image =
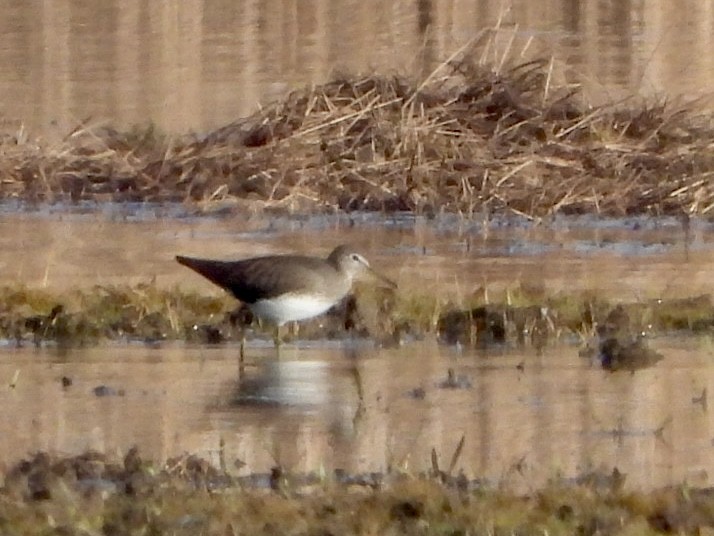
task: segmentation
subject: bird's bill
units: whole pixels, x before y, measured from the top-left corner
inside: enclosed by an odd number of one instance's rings
[[[397,284],[393,281],[375,270],[369,266],[367,271],[377,280],[380,281],[390,288],[395,289],[397,288]]]

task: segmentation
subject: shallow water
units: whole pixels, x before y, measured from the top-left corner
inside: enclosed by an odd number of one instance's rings
[[[89,448],[120,455],[136,444],[145,457],[160,461],[189,451],[234,468],[236,474],[268,471],[276,463],[297,471],[343,468],[352,473],[402,468],[416,472],[430,467],[433,448],[443,469],[464,436],[464,447],[456,467],[468,476],[527,490],[557,476],[573,478],[590,470],[611,471],[614,466],[628,475],[626,484],[645,489],[686,480],[695,485],[714,485],[711,451],[714,428],[703,393],[712,392],[714,347],[709,339],[653,339],[652,346],[666,357],[653,368],[636,372],[608,373],[579,358],[577,346],[549,346],[541,357],[531,348],[506,348],[487,354],[427,342],[411,342],[397,349],[376,349],[370,341],[298,343],[286,346],[278,357],[268,341],[253,341],[244,371],[238,371],[237,348],[129,344],[70,350],[0,347],[0,429],[14,431],[0,435],[0,458],[5,468],[35,450],[74,455]],[[101,210],[44,207],[33,212],[5,205],[0,213],[0,283],[59,289],[154,280],[160,286],[192,287],[206,293],[222,292],[173,261],[175,253],[227,258],[275,252],[327,252],[337,243],[350,242],[362,250],[378,269],[399,282],[401,293],[439,292],[457,304],[475,292],[486,293],[496,302],[519,283],[534,286],[549,295],[581,288],[621,301],[693,296],[711,291],[714,227],[697,219],[686,226],[679,220],[561,218],[538,225],[515,218],[475,222],[451,217],[428,219],[402,215],[386,218],[364,215],[293,218],[244,215],[193,218],[177,206],[102,206]],[[450,368],[457,388],[446,385]]]
[[[163,460],[189,451],[226,466],[236,474],[266,472],[277,463],[296,471],[344,469],[352,473],[398,469],[417,471],[430,469],[432,448],[445,468],[463,436],[464,446],[454,471],[527,491],[555,477],[572,478],[592,470],[625,472],[628,486],[647,489],[685,480],[694,485],[711,485],[714,469],[711,453],[714,426],[706,403],[696,400],[703,392],[714,393],[714,357],[711,342],[661,339],[652,343],[666,358],[654,368],[631,373],[609,373],[591,366],[570,346],[551,347],[541,358],[529,351],[509,350],[488,355],[468,353],[426,342],[389,350],[376,349],[366,342],[335,346],[286,346],[278,357],[271,348],[250,347],[244,372],[237,370],[237,348],[110,346],[59,353],[50,349],[0,349],[1,429],[14,431],[0,435],[0,457],[7,466],[27,454],[40,449],[70,455],[92,448],[119,456],[136,444],[147,458]],[[459,382],[459,389],[444,385],[450,368]]]
[[[135,207],[105,206],[99,211],[42,210],[30,212],[14,207],[0,212],[0,284],[21,282],[29,285],[59,289],[153,281],[162,286],[178,284],[214,294],[221,291],[173,261],[176,254],[229,259],[264,254],[292,252],[326,254],[338,243],[349,243],[361,250],[375,267],[397,281],[404,292],[437,292],[455,301],[486,291],[497,302],[507,290],[522,284],[554,294],[589,289],[605,297],[632,300],[686,297],[710,292],[714,260],[714,225],[695,219],[686,228],[678,219],[645,219],[598,220],[590,218],[560,218],[539,225],[520,219],[467,220],[449,216],[432,219],[402,214],[386,218],[361,214],[289,218],[240,213],[214,217],[190,217],[175,205],[156,207]]]

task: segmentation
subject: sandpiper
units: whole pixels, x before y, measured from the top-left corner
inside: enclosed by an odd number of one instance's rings
[[[219,286],[229,291],[239,300],[248,306],[255,315],[277,326],[276,342],[279,342],[279,328],[287,322],[304,320],[320,315],[341,301],[350,291],[354,280],[366,273],[371,274],[391,287],[396,288],[395,283],[372,269],[365,257],[344,245],[336,247],[326,258],[297,255],[272,255],[233,261],[211,260],[177,256],[177,261],[197,272]]]

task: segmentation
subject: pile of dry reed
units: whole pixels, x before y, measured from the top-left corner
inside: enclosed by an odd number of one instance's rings
[[[631,214],[711,214],[714,203],[714,124],[711,116],[696,111],[695,105],[662,103],[588,106],[576,88],[554,84],[549,60],[495,66],[474,60],[475,54],[465,51],[420,82],[397,76],[340,77],[328,83],[295,91],[251,116],[201,136],[172,139],[157,137],[153,131],[123,133],[108,129],[75,129],[59,144],[48,147],[11,138],[0,143],[0,199],[16,198],[33,201],[91,200],[218,203],[293,211],[331,210],[415,211],[429,214],[442,211],[470,214],[513,213],[537,217],[555,213],[594,213],[616,216]]]

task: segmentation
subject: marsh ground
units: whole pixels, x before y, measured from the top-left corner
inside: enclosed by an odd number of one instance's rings
[[[58,145],[9,137],[1,143],[2,306],[3,368],[7,438],[0,524],[7,534],[246,533],[402,533],[555,532],[584,534],[701,531],[711,527],[708,395],[713,310],[709,293],[712,190],[712,118],[692,107],[661,104],[590,107],[570,88],[552,86],[546,61],[495,69],[459,59],[423,84],[396,77],[347,78],[293,93],[259,113],[205,135],[171,139],[151,129],[130,132],[74,130]],[[354,308],[304,326],[293,346],[296,358],[250,360],[250,352],[266,354],[265,332],[231,318],[232,301],[172,264],[177,251],[222,257],[329,247],[351,241],[401,284],[400,295],[362,291]],[[249,358],[241,376],[236,361],[210,359],[211,352],[233,351],[247,333]],[[192,340],[189,360],[170,358],[177,340]],[[204,390],[181,383],[205,374],[215,378]],[[75,455],[87,448],[121,451],[115,456]],[[318,359],[314,353],[334,348],[351,354]],[[375,356],[360,358],[360,340]],[[195,450],[208,462],[175,451]],[[18,461],[36,450],[52,453]],[[685,351],[671,336],[686,336]],[[138,350],[138,362],[120,356]],[[407,415],[424,417],[410,427]]]

